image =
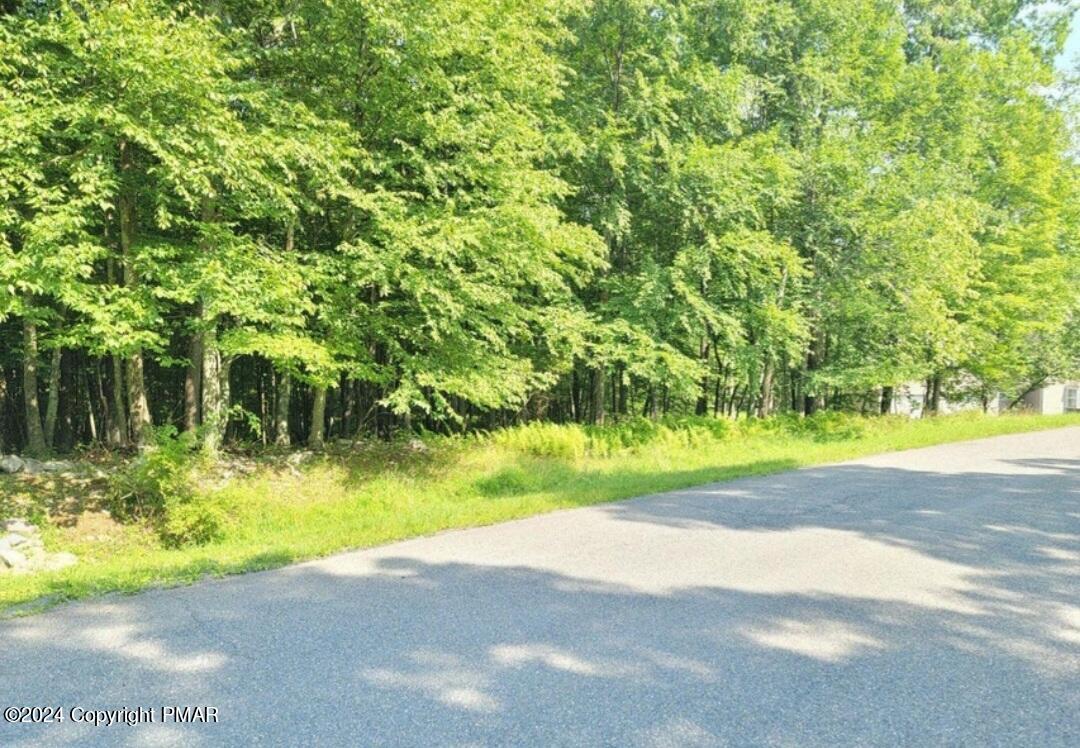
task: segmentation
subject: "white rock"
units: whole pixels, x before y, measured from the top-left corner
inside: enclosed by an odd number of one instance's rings
[[[11,533],[3,537],[9,548],[17,548],[29,542],[29,538],[23,535],[16,533]]]
[[[38,531],[36,527],[25,520],[20,518],[14,518],[3,521],[0,525],[4,533],[12,533],[24,535],[36,534]]]
[[[24,471],[30,474],[39,474],[46,472],[45,467],[45,463],[34,458],[27,457],[22,459]]]
[[[25,465],[24,461],[17,456],[13,455],[8,455],[0,457],[0,471],[13,474],[19,472],[24,469]]]
[[[7,549],[9,550],[0,550],[0,561],[8,567],[15,568],[19,568],[26,565],[27,559],[25,555],[15,550]]]
[[[70,472],[74,470],[74,464],[68,461],[62,460],[52,460],[44,462],[41,466],[43,471],[47,472],[62,473]]]

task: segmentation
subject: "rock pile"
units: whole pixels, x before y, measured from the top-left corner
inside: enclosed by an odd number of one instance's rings
[[[49,553],[45,551],[38,528],[22,519],[11,519],[0,522],[0,575],[7,573],[24,573],[38,571],[54,571],[75,564],[77,559],[73,554],[64,552],[58,553]]]
[[[23,458],[15,455],[0,456],[0,471],[11,474],[25,472],[30,474],[53,473],[65,473],[70,472],[75,468],[71,462],[60,460],[41,461],[28,457]]]

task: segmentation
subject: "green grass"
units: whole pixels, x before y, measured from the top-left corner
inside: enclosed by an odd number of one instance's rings
[[[865,455],[1008,433],[1080,425],[1080,416],[1008,416],[993,418],[966,415],[923,420],[827,416],[806,421],[790,419],[733,423],[695,418],[662,426],[641,422],[599,429],[545,425],[517,428],[483,437],[429,439],[427,448],[368,443],[313,459],[297,474],[278,461],[264,463],[257,472],[211,492],[210,498],[227,508],[228,520],[223,539],[207,545],[167,550],[147,527],[110,523],[99,531],[82,523],[46,527],[44,533],[49,550],[68,550],[79,555],[81,563],[60,572],[0,577],[0,615],[17,615],[39,610],[57,602],[111,592],[132,592],[153,586],[185,584],[208,575],[224,575],[274,567],[351,548],[365,547],[453,528],[488,524],[564,508],[587,505],[709,482],[843,460]]]

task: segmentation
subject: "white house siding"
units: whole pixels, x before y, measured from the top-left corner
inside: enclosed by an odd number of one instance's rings
[[[925,395],[925,384],[921,382],[908,382],[895,388],[890,410],[893,414],[909,416],[915,418],[920,416],[924,407]]]
[[[921,417],[925,405],[926,391],[926,384],[922,381],[910,381],[895,388],[893,400],[890,409],[891,413],[916,418]],[[961,412],[982,410],[982,403],[974,400],[967,400],[955,402],[942,397],[939,403],[940,413],[945,414]],[[988,412],[996,414],[1000,408],[1000,398],[994,398],[989,405]]]
[[[1037,413],[1048,415],[1062,414],[1068,410],[1072,410],[1076,408],[1068,408],[1067,396],[1070,390],[1075,389],[1080,391],[1080,381],[1066,381],[1068,382],[1052,383],[1030,393],[1024,397],[1024,404],[1026,408]]]

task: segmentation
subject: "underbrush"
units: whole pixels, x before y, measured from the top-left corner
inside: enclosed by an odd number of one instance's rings
[[[632,418],[601,426],[571,424],[533,423],[501,430],[488,437],[494,445],[523,454],[539,457],[553,457],[573,460],[589,456],[613,456],[625,451],[638,451],[659,446],[692,448],[709,447],[760,435],[767,435],[777,438],[798,437],[821,442],[857,439],[864,435],[871,421],[865,417],[835,412],[822,412],[811,417],[779,416],[767,419],[748,419],[736,421],[705,416],[681,417],[668,417],[655,421],[644,418]],[[909,419],[887,417],[881,420],[895,424]]]
[[[190,433],[178,434],[173,426],[157,429],[149,447],[110,479],[109,504],[113,517],[121,521],[143,522],[154,528],[166,548],[205,544],[222,538],[229,513],[218,495],[198,490],[198,473],[205,466],[206,458],[199,450],[196,436]]]

